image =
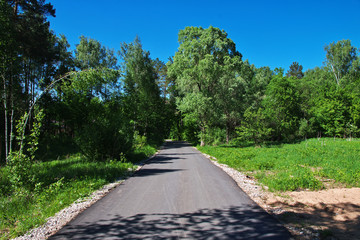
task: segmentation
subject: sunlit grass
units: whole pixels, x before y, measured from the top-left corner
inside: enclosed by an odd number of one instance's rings
[[[259,148],[260,147],[214,146],[197,147],[199,150],[217,158],[220,163],[224,163],[237,170],[246,172],[259,180],[259,182],[269,187],[270,191],[292,191],[300,189],[308,189],[315,190],[325,188],[324,181],[331,182],[333,186],[360,187],[360,139],[354,139],[350,141],[342,139],[323,138],[321,139],[311,139],[294,144],[269,145]]]

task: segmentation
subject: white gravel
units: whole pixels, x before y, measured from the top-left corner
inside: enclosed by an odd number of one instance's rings
[[[46,223],[39,227],[33,229],[28,232],[24,235],[13,239],[14,240],[40,240],[47,239],[58,231],[78,215],[93,204],[102,198],[107,194],[113,189],[120,185],[124,180],[120,179],[104,186],[100,189],[94,192],[88,197],[81,199],[76,200],[75,202],[68,207],[55,214],[55,216],[48,218]],[[140,170],[143,165],[159,153],[159,151],[152,156],[145,160],[137,164],[137,167],[134,172]],[[129,171],[133,171],[130,168]]]
[[[230,176],[246,194],[250,196],[250,198],[266,211],[270,214],[275,217],[281,222],[276,216],[280,214],[285,211],[281,207],[271,206],[266,203],[266,199],[275,195],[268,191],[266,186],[262,186],[247,175],[232,168],[224,164],[219,163],[216,158],[206,154],[202,153],[206,157],[211,160],[212,163],[220,168]],[[319,233],[315,230],[310,229],[291,226],[290,224],[281,223],[293,234],[295,239],[308,240],[319,240]]]
[[[216,158],[209,155],[203,153],[204,156],[211,160],[212,163],[220,168],[230,176],[237,183],[240,188],[250,196],[250,198],[267,211],[268,206],[264,203],[263,199],[266,198],[267,193],[259,186],[257,182],[254,181],[251,177],[228,166],[224,164],[218,163],[217,159]],[[264,188],[266,188],[265,185]]]
[[[83,199],[80,199],[76,201],[68,207],[55,214],[55,216],[48,218],[46,223],[39,227],[31,230],[23,236],[15,238],[17,240],[37,240],[46,239],[53,234],[59,230],[74,218],[80,213],[89,207],[104,196],[114,188],[121,184],[125,180],[120,180],[113,183],[106,185],[101,189],[94,192],[88,197]]]

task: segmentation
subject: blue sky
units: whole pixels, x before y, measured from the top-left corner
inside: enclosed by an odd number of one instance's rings
[[[257,67],[268,66],[272,68],[281,67],[287,70],[292,62],[296,61],[303,65],[305,70],[322,65],[325,59],[324,46],[332,42],[344,39],[350,39],[353,46],[360,48],[360,0],[324,1],[320,0],[304,1],[282,1],[270,0],[266,1],[220,0],[174,0],[170,1],[150,0],[49,0],[54,6],[56,10],[56,18],[49,18],[51,28],[57,34],[65,34],[73,50],[79,42],[79,37],[83,35],[100,41],[104,46],[118,50],[121,42],[132,42],[137,34],[140,38],[144,49],[150,52],[152,58],[158,58],[164,62],[177,51],[178,46],[177,35],[179,31],[187,26],[199,26],[206,28],[211,25],[227,31],[228,35],[236,44],[237,50],[243,54],[243,60],[247,59]]]

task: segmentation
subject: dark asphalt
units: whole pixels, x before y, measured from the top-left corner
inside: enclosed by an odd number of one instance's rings
[[[137,173],[77,217],[50,239],[202,239],[291,239],[290,235],[284,227],[252,201],[227,174],[213,164],[194,148],[183,142],[168,142],[162,151]]]

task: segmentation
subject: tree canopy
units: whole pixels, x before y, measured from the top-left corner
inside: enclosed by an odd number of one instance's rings
[[[325,48],[326,57],[323,65],[306,71],[299,62],[294,61],[284,75],[284,69],[252,65],[237,49],[235,43],[224,30],[211,26],[207,28],[190,26],[179,31],[178,38],[179,48],[173,57],[166,63],[159,59],[152,59],[149,51],[144,50],[139,36],[131,43],[120,42],[120,50],[110,49],[97,40],[86,36],[79,36],[79,43],[72,52],[65,35],[56,35],[49,27],[48,17],[55,17],[55,9],[53,5],[42,0],[4,1],[0,2],[0,75],[2,103],[1,107],[0,159],[5,164],[10,154],[18,149],[20,144],[16,137],[16,123],[31,108],[24,130],[25,135],[31,135],[36,121],[32,105],[37,103],[44,114],[39,143],[38,159],[45,159],[52,148],[59,142],[72,146],[92,160],[120,159],[123,155],[132,154],[137,146],[145,142],[158,145],[166,137],[203,144],[216,144],[243,141],[253,141],[257,146],[266,141],[290,141],[301,138],[322,136],[351,137],[359,135],[360,121],[360,61],[358,49],[348,39],[329,43]]]

